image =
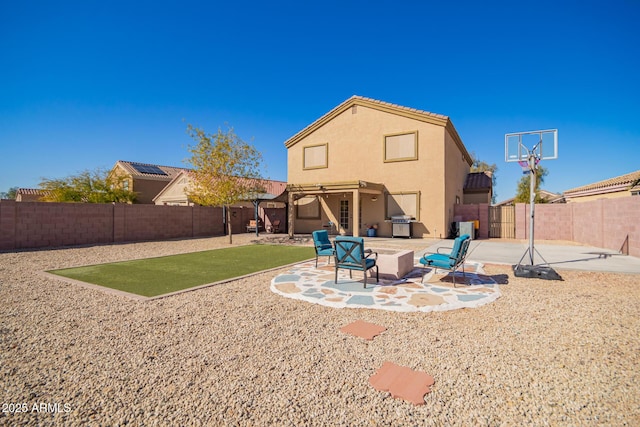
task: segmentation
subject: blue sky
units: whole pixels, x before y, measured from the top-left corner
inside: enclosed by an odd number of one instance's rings
[[[549,172],[543,188],[557,192],[640,169],[637,153],[640,146],[640,6],[639,0],[526,2],[336,1],[311,2],[123,1],[26,1],[0,3],[0,192],[13,187],[36,187],[42,178],[57,178],[100,167],[110,169],[118,159],[174,166],[187,166],[187,146],[195,142],[186,135],[187,122],[212,132],[228,124],[263,153],[268,178],[286,180],[285,140],[354,94],[449,116],[469,151],[488,163],[497,163],[497,201],[513,197],[522,170],[515,164],[504,162],[504,134],[512,132],[554,128],[559,129],[559,159],[543,163]]]

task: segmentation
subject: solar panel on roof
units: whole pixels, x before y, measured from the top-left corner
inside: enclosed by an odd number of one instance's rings
[[[158,175],[168,175],[164,171],[157,166],[153,165],[149,165],[136,163],[131,163],[131,166],[139,172],[142,173]]]

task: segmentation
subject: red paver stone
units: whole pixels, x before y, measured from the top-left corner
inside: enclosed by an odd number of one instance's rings
[[[376,336],[385,331],[387,331],[385,327],[371,323],[366,322],[362,320],[358,320],[339,329],[341,332],[364,338],[368,340],[372,340]]]
[[[395,398],[400,398],[410,402],[416,405],[420,405],[424,404],[424,395],[431,391],[431,387],[435,382],[433,377],[423,372],[413,370],[407,367],[400,366],[390,362],[384,362],[381,368],[373,375],[369,379],[370,384],[378,391],[388,391]]]

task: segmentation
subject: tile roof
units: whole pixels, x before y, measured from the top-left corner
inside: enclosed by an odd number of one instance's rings
[[[546,200],[546,203],[565,203],[564,196],[560,194],[541,189],[540,188],[537,192],[538,196]],[[494,206],[506,206],[514,204],[515,197],[510,198],[495,204]]]
[[[270,180],[263,180],[262,182],[265,188],[266,193],[269,193],[277,196],[281,194],[286,190],[287,186],[287,182]]]
[[[467,175],[463,188],[466,190],[483,189],[488,189],[492,187],[492,181],[490,173],[484,172],[472,172]]]
[[[570,189],[565,191],[564,194],[568,194],[588,191],[601,190],[613,187],[626,187],[630,188],[640,184],[640,170],[634,172],[600,181],[586,185]]]
[[[281,196],[286,190],[287,186],[287,182],[267,179],[251,179],[251,181],[255,181],[260,183],[261,187],[264,187],[265,193],[274,195],[275,196]],[[179,173],[174,176],[170,182],[153,198],[153,202],[157,200],[177,182],[182,176],[186,176],[189,180],[193,179],[193,169],[182,169]]]
[[[393,113],[409,115],[414,118],[422,118],[423,120],[442,125],[446,125],[449,120],[447,116],[413,108],[406,107],[370,98],[354,95],[325,114],[310,124],[284,142],[286,147],[293,145],[300,139],[326,123],[342,112],[355,105],[359,105]]]
[[[145,163],[118,160],[116,163],[123,167],[131,176],[136,177],[152,178],[152,179],[169,181],[179,174],[183,170],[188,170],[188,168],[182,168],[178,167],[157,165]],[[151,168],[157,168],[167,175],[162,175],[155,173],[141,172],[145,169],[151,170]]]
[[[20,188],[16,191],[16,195],[18,194],[29,195],[42,196],[46,195],[50,193],[50,190],[37,189],[29,188]]]
[[[347,101],[354,100],[359,100],[381,105],[397,109],[428,116],[439,118],[444,120],[448,120],[448,116],[443,115],[422,110],[403,106],[374,99],[360,96],[354,95]]]

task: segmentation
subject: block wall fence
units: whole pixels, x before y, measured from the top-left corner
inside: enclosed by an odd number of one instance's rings
[[[194,206],[163,206],[149,205],[18,202],[10,200],[0,200],[0,250],[7,250],[97,244],[101,244],[182,238],[220,236],[225,234],[221,208]],[[556,204],[537,204],[535,211],[535,238],[542,240],[567,240],[621,252],[640,258],[640,197],[613,198],[580,203]],[[479,220],[478,238],[489,238],[489,205],[485,204],[455,205],[454,216],[456,221]],[[529,239],[529,204],[516,204],[515,209],[515,239]],[[233,233],[246,232],[245,225],[255,216],[252,208],[231,208]],[[278,218],[284,224],[286,219],[285,209],[264,209],[266,215],[272,220]]]
[[[222,208],[194,206],[169,206],[114,204],[52,203],[38,202],[17,202],[10,200],[0,200],[0,250],[5,250],[128,242],[185,238],[219,236],[225,234]],[[254,216],[254,210],[250,208],[231,208],[233,233],[247,232],[245,226]]]
[[[601,199],[588,202],[560,204],[536,204],[534,214],[534,238],[542,240],[567,240],[620,252],[640,258],[640,197],[632,197]],[[489,238],[488,204],[477,204],[475,205],[456,205],[454,211],[455,221],[480,220],[479,238]],[[530,206],[526,204],[515,204],[515,239],[529,239]]]

